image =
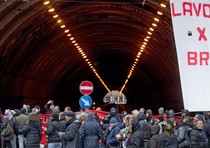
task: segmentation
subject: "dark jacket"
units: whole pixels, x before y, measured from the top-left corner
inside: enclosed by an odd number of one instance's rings
[[[140,112],[138,116],[138,120],[140,125],[140,130],[143,131],[144,135],[144,141],[148,142],[150,138],[149,131],[149,123],[145,120],[145,116],[144,113]]]
[[[26,138],[26,148],[38,148],[40,147],[40,143],[42,136],[41,126],[40,122],[28,122],[23,128],[22,132],[24,137]]]
[[[176,129],[174,135],[176,136],[178,143],[178,147],[181,148],[189,148],[190,147],[190,143],[189,138],[186,132],[184,127],[182,126],[174,128]]]
[[[89,113],[87,117],[87,122],[84,122],[81,127],[80,130],[80,135],[82,142],[83,148],[98,148],[99,146],[99,142],[98,142],[102,135],[101,127],[100,126],[98,122],[94,120],[94,115],[91,113]]]
[[[81,147],[81,143],[79,135],[79,129],[81,125],[81,123],[75,118],[72,119],[66,123],[66,129],[65,134],[60,137],[64,140],[65,140],[66,144],[66,148],[79,148]]]
[[[51,104],[46,103],[44,107],[45,111],[45,114],[52,114],[52,109],[51,111],[50,106]]]
[[[151,137],[149,141],[149,148],[162,148],[163,146],[163,139],[159,133],[160,130],[160,126],[162,125],[154,125],[149,127],[149,132]]]
[[[13,130],[11,134],[6,137],[2,137],[2,140],[13,140],[14,138],[15,124],[14,118],[13,117],[11,118],[7,117],[6,115],[3,119],[2,126],[2,131],[5,127],[6,129],[7,124],[9,124]]]
[[[205,132],[201,129],[199,129],[195,126],[194,126],[190,134],[191,146],[193,148],[207,148],[207,138]]]
[[[48,143],[55,143],[62,142],[62,141],[59,135],[58,136],[58,132],[60,132],[62,127],[61,126],[60,122],[58,121],[51,121],[53,122],[48,122],[47,129],[45,133],[48,135]]]
[[[139,148],[144,147],[144,137],[143,133],[140,129],[140,126],[138,121],[137,120],[133,120],[132,125],[132,131],[133,131],[130,138],[129,137],[128,141],[126,145],[126,148]]]
[[[119,146],[120,144],[120,142],[116,139],[116,135],[120,132],[121,128],[117,125],[113,127],[111,131],[109,131],[109,126],[107,126],[107,128],[105,132],[105,136],[106,142],[107,147],[114,146]]]
[[[163,131],[165,132],[161,134],[161,136],[163,139],[164,145],[163,143],[164,147],[165,148],[177,148],[178,146],[178,142],[176,138],[173,134],[169,134],[169,132],[167,131]]]

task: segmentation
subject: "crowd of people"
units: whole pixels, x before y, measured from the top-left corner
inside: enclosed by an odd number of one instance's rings
[[[96,112],[86,112],[83,109],[77,114],[71,110],[68,106],[61,113],[59,106],[55,106],[52,100],[49,100],[44,107],[46,114],[51,114],[50,120],[47,123],[47,127],[44,132],[47,136],[47,143],[46,147],[51,148],[210,148],[210,112],[197,113],[193,118],[189,116],[189,111],[186,109],[182,109],[180,118],[175,118],[173,110],[165,111],[163,107],[160,107],[158,111],[158,116],[154,118],[152,110],[150,109],[145,110],[144,108],[136,109],[129,113],[125,111],[119,113],[115,107],[111,108],[108,114],[100,118]],[[22,109],[6,109],[4,112],[4,116],[2,116],[0,111],[1,142],[0,146],[4,148],[39,148],[42,135],[42,128],[40,118],[40,107],[36,106],[30,110],[30,105],[23,105]],[[99,107],[95,110],[101,110]]]

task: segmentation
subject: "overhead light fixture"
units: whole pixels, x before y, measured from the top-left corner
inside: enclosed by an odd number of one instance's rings
[[[52,8],[47,11],[51,12],[54,12],[54,8]]]
[[[158,16],[159,15],[163,15],[164,14],[160,11],[157,11]]]
[[[162,3],[159,5],[164,8],[166,8],[166,4]]]
[[[43,4],[46,5],[50,3],[50,2],[51,1],[47,0],[46,1],[45,0]]]
[[[159,22],[159,19],[158,18],[154,18],[155,21],[158,22]]]
[[[57,23],[61,23],[62,21],[60,18],[57,22]]]
[[[58,16],[58,14],[54,15],[53,14],[53,18],[57,18]]]
[[[152,22],[152,26],[157,27],[157,24],[153,23]]]

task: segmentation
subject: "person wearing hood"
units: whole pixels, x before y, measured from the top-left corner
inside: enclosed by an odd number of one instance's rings
[[[149,129],[150,137],[151,137],[149,141],[149,148],[162,148],[163,146],[163,139],[159,133],[161,128],[160,125],[152,125],[154,126],[150,126]]]
[[[64,140],[66,144],[66,148],[81,148],[81,144],[79,132],[79,129],[81,125],[81,121],[80,123],[79,120],[75,117],[75,113],[71,111],[65,113],[66,124],[66,128],[65,132],[60,132],[58,133],[60,137]]]
[[[174,112],[171,108],[168,113],[168,120],[169,120],[173,123],[175,121],[174,116]]]
[[[149,124],[146,120],[145,118],[145,114],[142,112],[141,111],[138,115],[137,119],[138,119],[140,126],[140,130],[143,132],[144,136],[144,146],[145,148],[148,147],[148,143],[150,138],[149,131]]]
[[[155,123],[155,119],[154,121],[152,110],[151,109],[147,109],[146,112],[146,120],[149,124],[149,126],[156,124]]]
[[[203,119],[203,115],[198,115],[196,121],[195,119],[195,124],[190,134],[191,146],[191,148],[208,148],[208,140],[206,135],[203,129],[204,123]]]
[[[26,148],[38,148],[40,147],[40,143],[42,136],[42,131],[41,124],[39,118],[40,117],[36,114],[31,114],[33,113],[29,114],[28,119],[29,120],[27,124],[23,127],[22,131],[23,135],[26,139]]]
[[[181,113],[182,118],[186,117],[190,117],[189,114],[189,110],[185,109],[183,109],[182,108]]]
[[[80,135],[82,142],[82,148],[98,148],[99,146],[99,141],[102,135],[102,133],[100,125],[94,118],[95,118],[93,113],[89,113],[87,116],[87,121],[82,124],[80,130]]]
[[[106,144],[107,148],[119,148],[120,144],[121,143],[117,140],[116,136],[120,131],[121,128],[118,126],[118,122],[116,118],[112,118],[109,123],[109,125],[106,130],[105,132],[105,136]]]
[[[128,137],[128,140],[126,144],[126,148],[143,148],[144,146],[144,137],[143,133],[140,129],[140,125],[137,119],[133,119],[132,122],[132,134],[131,134],[129,139]]]
[[[62,141],[59,135],[58,136],[58,132],[60,132],[62,128],[61,123],[59,121],[59,113],[57,112],[53,112],[51,118],[51,122],[48,122],[47,125],[47,130],[45,132],[48,136],[48,148],[61,148],[62,144]]]
[[[8,124],[13,130],[9,133],[9,135],[2,136],[3,146],[3,148],[7,148],[5,147],[11,148],[15,147],[14,137],[15,137],[14,133],[15,129],[14,130],[15,124],[13,117],[13,113],[12,110],[8,109],[6,109],[5,112],[4,116],[5,115],[2,122],[2,132],[4,128],[5,130]]]

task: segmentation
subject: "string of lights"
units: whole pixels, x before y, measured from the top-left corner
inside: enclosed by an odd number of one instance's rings
[[[91,61],[87,56],[85,53],[85,52],[76,40],[74,36],[72,35],[70,31],[61,18],[58,13],[56,13],[55,9],[51,3],[50,4],[50,0],[45,0],[43,4],[46,5],[47,5],[48,12],[52,14],[52,16],[56,21],[58,25],[61,29],[64,29],[64,32],[69,39],[70,41],[75,47],[81,55],[85,61],[89,66],[96,76],[100,81],[106,89],[108,92],[112,92],[110,90],[98,73],[96,69],[94,67]],[[141,45],[139,50],[136,56],[132,65],[125,81],[121,88],[120,93],[122,93],[122,92],[126,86],[126,85],[128,82],[133,73],[138,62],[142,54],[147,46],[149,41],[151,38],[154,31],[157,26],[159,21],[160,21],[159,18],[164,13],[160,10],[157,11],[157,16],[155,17],[154,18],[151,25],[148,30],[143,42]],[[166,5],[162,3],[159,5],[164,8],[166,8]]]

